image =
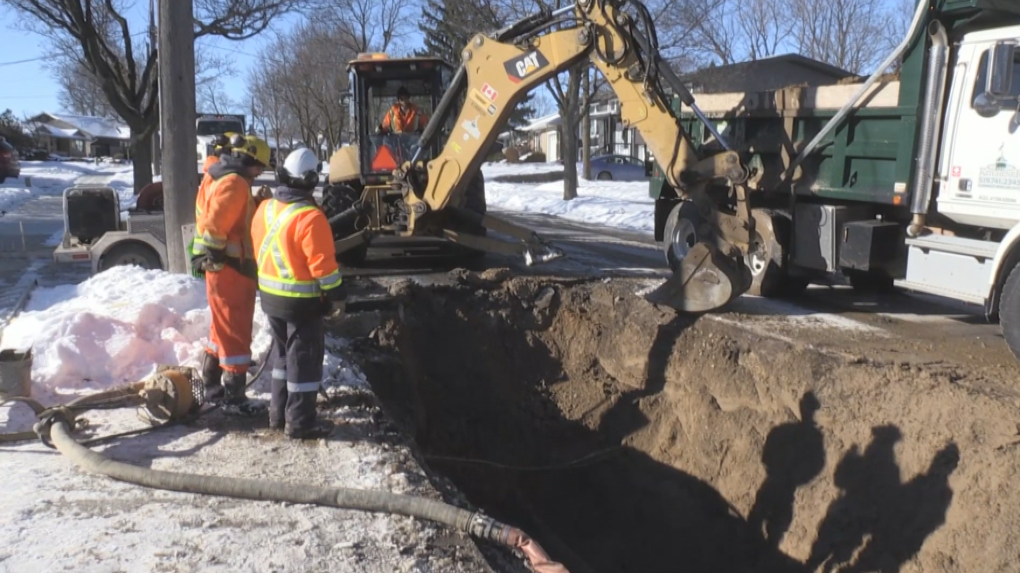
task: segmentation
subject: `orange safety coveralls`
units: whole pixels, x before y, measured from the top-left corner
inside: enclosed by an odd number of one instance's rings
[[[242,274],[234,265],[243,268],[250,265],[254,269],[250,230],[255,204],[249,182],[238,173],[238,166],[221,161],[210,167],[196,202],[196,221],[194,251],[198,254],[208,253],[212,249],[222,249],[230,261],[221,270],[204,273],[212,318],[207,352],[219,358],[220,367],[227,372],[243,373],[248,370],[251,358],[252,326],[257,287],[255,277]]]
[[[387,130],[394,133],[406,133],[424,129],[428,122],[427,114],[421,112],[417,105],[409,103],[406,108],[401,108],[399,104],[394,104],[385,115],[381,124]]]
[[[208,171],[211,166],[219,161],[219,157],[215,155],[208,155],[204,163],[203,168],[203,173],[208,173]]]

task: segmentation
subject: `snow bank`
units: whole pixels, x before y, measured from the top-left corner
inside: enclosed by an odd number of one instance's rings
[[[562,200],[563,182],[559,181],[539,185],[511,184],[494,182],[486,184],[487,203],[491,207],[507,210],[548,214],[572,220],[648,233],[654,232],[654,201],[647,196],[647,182],[610,182],[581,180],[579,184],[578,197],[570,201]]]
[[[24,311],[4,330],[0,348],[35,348],[32,375],[35,387],[46,393],[74,393],[84,390],[98,390],[141,379],[150,374],[157,363],[197,366],[207,337],[210,320],[204,282],[188,276],[130,266],[120,266],[99,274],[80,284],[36,289]],[[255,319],[256,339],[252,350],[259,354],[269,347],[264,313],[257,307]]]

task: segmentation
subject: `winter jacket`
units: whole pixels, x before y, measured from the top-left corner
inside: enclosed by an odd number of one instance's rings
[[[323,313],[324,299],[343,300],[342,282],[337,263],[332,232],[325,215],[317,206],[310,192],[283,186],[276,189],[273,199],[263,201],[256,210],[252,225],[252,242],[256,250],[259,288],[261,292],[262,307],[267,315],[293,320]]]
[[[242,165],[241,160],[233,157],[224,157],[210,167],[207,174],[212,180],[204,180],[196,201],[196,221],[194,250],[198,255],[217,251],[243,262],[252,259],[254,255],[250,232],[255,206],[250,183],[241,175]]]

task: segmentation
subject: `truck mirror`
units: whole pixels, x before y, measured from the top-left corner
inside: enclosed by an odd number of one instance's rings
[[[993,96],[1007,96],[1011,95],[1013,79],[1014,61],[1017,46],[1013,43],[999,42],[989,53],[988,78],[986,92]]]

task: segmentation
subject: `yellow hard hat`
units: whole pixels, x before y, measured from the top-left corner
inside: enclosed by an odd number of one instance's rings
[[[268,166],[270,159],[270,148],[267,142],[253,135],[248,135],[243,137],[243,143],[240,145],[234,145],[234,149],[238,152],[253,158],[264,167]]]
[[[225,132],[224,134],[218,135],[214,141],[214,149],[218,151],[224,151],[230,149],[230,145],[231,139],[237,135],[235,132]]]

